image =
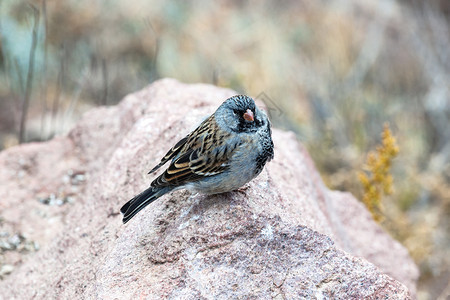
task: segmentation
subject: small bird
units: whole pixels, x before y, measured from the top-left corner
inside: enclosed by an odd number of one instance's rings
[[[208,194],[215,194],[236,190],[260,174],[265,164],[273,158],[274,154],[271,133],[271,125],[265,113],[257,108],[253,99],[245,95],[237,95],[226,99],[211,116],[206,119],[193,131],[174,145],[154,168],[149,173],[153,173],[171,159],[169,167],[151,183],[150,187],[124,204],[120,210],[123,215],[123,223],[126,223],[142,209],[166,193],[183,188]]]

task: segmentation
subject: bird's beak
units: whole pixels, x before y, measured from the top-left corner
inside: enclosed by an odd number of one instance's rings
[[[243,116],[246,121],[252,122],[254,121],[254,117],[253,112],[249,109],[247,109],[247,110],[244,114]]]

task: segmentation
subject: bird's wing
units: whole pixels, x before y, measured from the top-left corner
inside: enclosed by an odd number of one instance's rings
[[[164,173],[154,180],[151,185],[153,187],[176,186],[182,185],[186,183],[198,180],[202,178],[219,174],[223,172],[229,168],[229,161],[232,155],[239,143],[229,143],[230,139],[230,134],[216,128],[212,128],[211,124],[218,125],[214,122],[209,122],[207,128],[202,125],[189,135],[188,140],[182,149],[178,153],[178,157],[174,159]]]
[[[150,174],[154,172],[170,160],[175,158],[180,152],[184,148],[186,148],[186,144],[193,144],[193,140],[194,140],[199,136],[207,131],[209,127],[208,124],[210,124],[213,118],[213,114],[211,116],[203,121],[195,130],[185,137],[176,143],[166,154],[161,160],[159,164],[154,167],[154,168],[147,173]]]
[[[154,172],[162,166],[168,161],[174,158],[180,151],[186,143],[188,141],[189,135],[188,135],[176,143],[166,154],[161,160],[159,164],[157,165],[151,170],[147,173],[149,174]]]

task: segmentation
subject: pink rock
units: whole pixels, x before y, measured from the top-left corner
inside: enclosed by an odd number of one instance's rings
[[[68,299],[80,298],[119,299],[143,298],[148,299],[228,299],[233,298],[258,299],[339,298],[406,299],[414,296],[418,272],[406,249],[382,230],[372,219],[366,208],[350,194],[327,190],[307,152],[297,141],[294,134],[274,129],[275,156],[259,177],[237,191],[219,195],[209,196],[179,191],[164,196],[137,215],[126,225],[122,225],[118,211],[122,204],[149,185],[154,176],[146,174],[176,141],[184,136],[234,92],[204,84],[187,85],[169,79],[156,82],[144,90],[128,96],[118,106],[95,109],[86,114],[69,135],[44,143],[34,143],[8,149],[0,154],[0,215],[3,220],[0,230],[20,232],[40,244],[40,250],[22,256],[14,261],[15,270],[0,283],[0,298],[7,299],[51,298]],[[37,197],[53,194],[63,199],[69,194],[74,202],[51,206],[40,203]]]

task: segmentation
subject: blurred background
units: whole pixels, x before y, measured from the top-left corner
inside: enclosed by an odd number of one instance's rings
[[[367,154],[380,144],[384,124],[388,123],[400,149],[392,164],[393,193],[383,198],[383,218],[380,224],[395,238],[408,248],[421,272],[418,288],[418,299],[447,299],[450,290],[450,0],[438,0],[216,1],[70,0],[0,0],[0,149],[31,141],[44,141],[68,131],[84,112],[95,106],[116,104],[127,94],[139,90],[159,78],[172,77],[187,83],[203,82],[229,88],[261,99],[266,103],[275,126],[294,131],[309,151],[328,186],[333,189],[349,191],[361,199],[364,191],[357,174],[364,169]]]

